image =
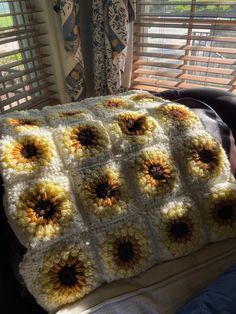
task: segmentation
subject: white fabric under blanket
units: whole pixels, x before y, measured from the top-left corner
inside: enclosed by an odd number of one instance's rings
[[[232,239],[209,245],[195,253],[188,256],[159,265],[155,266],[136,277],[132,279],[123,280],[102,286],[86,297],[82,300],[70,305],[64,307],[56,313],[59,314],[86,314],[90,313],[97,314],[150,314],[154,313],[161,314],[172,314],[190,298],[196,293],[207,285],[226,269],[236,261],[236,244],[235,239]]]

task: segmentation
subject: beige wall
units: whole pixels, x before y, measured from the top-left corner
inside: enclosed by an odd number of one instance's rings
[[[39,10],[43,11],[35,14],[35,20],[42,21],[46,24],[40,26],[40,32],[44,32],[48,34],[39,38],[40,42],[44,42],[49,44],[49,47],[43,48],[42,52],[50,55],[50,57],[45,59],[45,62],[52,65],[52,71],[53,75],[50,79],[55,83],[55,90],[57,93],[57,97],[61,103],[65,103],[70,101],[68,94],[66,93],[65,82],[65,73],[64,66],[68,59],[63,46],[63,39],[60,21],[59,15],[53,10],[53,6],[55,2],[52,0],[32,0],[32,4],[33,8]]]

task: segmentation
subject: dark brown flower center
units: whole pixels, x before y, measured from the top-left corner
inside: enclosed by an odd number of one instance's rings
[[[59,279],[62,284],[66,286],[72,286],[76,284],[77,280],[76,276],[75,265],[70,265],[72,266],[65,265],[67,266],[62,267],[58,274]]]
[[[96,188],[96,194],[98,198],[103,198],[101,199],[109,198],[115,195],[115,191],[114,187],[109,184],[108,182],[104,182],[99,184],[98,184]]]
[[[36,124],[35,120],[30,120],[22,119],[18,119],[17,121],[17,125],[23,125],[21,126],[26,125],[32,126],[30,125],[36,125]]]
[[[174,109],[170,111],[170,113],[173,118],[181,120],[185,118],[185,113],[181,112],[180,110]]]
[[[190,230],[189,229],[188,225],[184,222],[176,221],[172,223],[170,230],[172,236],[177,240],[185,238],[188,234]]]
[[[21,150],[21,154],[24,158],[28,159],[32,159],[30,158],[37,156],[38,152],[38,149],[32,144],[27,144],[26,146],[25,144]]]
[[[85,128],[80,130],[79,130],[76,136],[78,141],[79,141],[82,146],[90,146],[94,145],[94,141],[96,137],[96,136],[93,130],[89,128]]]
[[[211,150],[205,149],[203,149],[198,152],[198,153],[200,161],[204,163],[209,163],[215,159],[214,156],[213,152]]]
[[[121,102],[112,101],[108,101],[106,104],[106,106],[111,107],[117,107],[121,106]]]
[[[228,220],[233,219],[235,215],[235,211],[231,204],[227,205],[227,204],[224,205],[222,204],[217,210],[217,214],[220,219],[223,220]]]
[[[160,164],[155,164],[157,165],[151,165],[148,170],[151,177],[152,177],[156,180],[160,180],[165,178],[165,172],[163,168]]]
[[[61,117],[68,116],[73,116],[79,113],[77,112],[61,112],[60,115]]]
[[[133,244],[129,241],[123,241],[118,243],[118,254],[120,261],[124,262],[128,262],[128,261],[132,260],[132,259],[134,255],[134,251]]]
[[[141,117],[137,119],[130,118],[125,120],[124,119],[124,123],[126,128],[130,133],[134,132],[139,131],[142,129],[142,126],[144,122],[145,117]]]
[[[156,98],[154,96],[145,94],[141,94],[139,95],[135,95],[133,98],[133,100],[141,100],[143,99],[146,100],[144,99],[149,100],[153,100]]]
[[[47,219],[51,218],[54,214],[56,210],[55,205],[49,200],[39,200],[36,204],[34,208],[34,210],[36,213],[36,217],[38,218],[42,217],[46,219]]]

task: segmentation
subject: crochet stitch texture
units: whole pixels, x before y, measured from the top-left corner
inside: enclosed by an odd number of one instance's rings
[[[49,311],[55,311],[63,305],[80,299],[98,287],[103,283],[134,276],[159,263],[185,255],[197,250],[208,243],[236,236],[236,186],[227,157],[222,147],[204,128],[198,116],[187,107],[155,97],[148,93],[131,91],[120,95],[86,99],[82,102],[50,107],[46,107],[42,110],[31,110],[11,113],[0,116],[1,135],[0,144],[1,173],[5,187],[5,210],[10,224],[20,242],[28,249],[20,266],[20,272],[27,287],[40,305]]]

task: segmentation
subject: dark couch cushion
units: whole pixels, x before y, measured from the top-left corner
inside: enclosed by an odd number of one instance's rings
[[[199,294],[193,298],[182,307],[176,314],[236,314],[236,262],[231,268],[226,271],[215,281],[211,284]]]

